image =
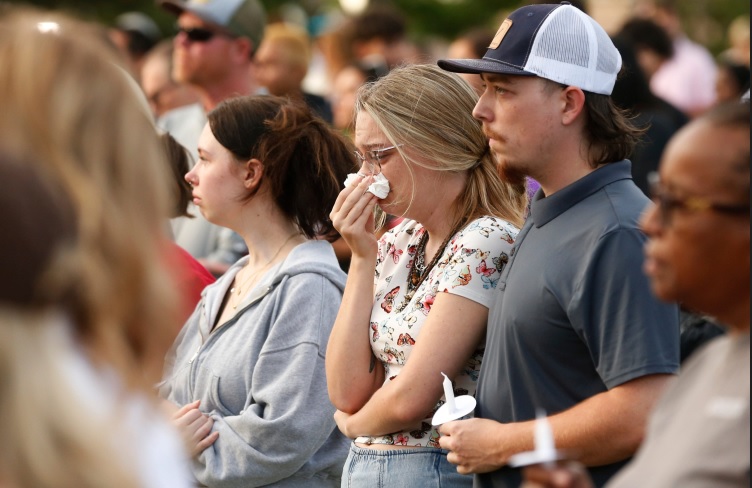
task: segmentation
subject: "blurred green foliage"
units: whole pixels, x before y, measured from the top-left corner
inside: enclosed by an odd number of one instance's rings
[[[484,26],[494,30],[503,18],[503,14],[525,3],[518,0],[371,0],[371,4],[382,3],[392,4],[405,14],[409,21],[410,36],[417,40],[432,37],[450,39],[471,27]],[[715,54],[725,47],[727,26],[736,17],[743,14],[749,15],[750,3],[742,0],[694,0],[676,2],[683,17],[686,30],[691,37],[707,45]],[[13,0],[5,3],[27,3],[46,8],[62,9],[110,25],[118,14],[128,11],[141,11],[152,17],[162,29],[165,35],[171,35],[175,19],[157,6],[155,0],[24,0]],[[337,8],[338,0],[261,0],[267,9],[271,19],[278,18],[283,5],[292,3],[299,5],[309,16]]]

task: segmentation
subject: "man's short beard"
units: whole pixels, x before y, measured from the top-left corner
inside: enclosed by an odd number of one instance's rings
[[[526,184],[526,176],[527,176],[523,170],[519,168],[515,168],[504,162],[502,162],[500,156],[492,151],[496,164],[498,173],[502,180],[514,186]]]

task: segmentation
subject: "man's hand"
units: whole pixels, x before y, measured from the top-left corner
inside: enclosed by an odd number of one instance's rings
[[[525,468],[523,472],[524,477],[524,481],[521,488],[592,488],[593,485],[587,471],[582,464],[575,462],[568,462],[564,465],[560,465],[550,468],[540,465],[535,465]]]
[[[504,453],[504,425],[488,419],[473,418],[473,419],[449,422],[441,426],[439,430],[441,434],[439,441],[441,447],[450,451],[447,458],[452,463],[457,465],[457,470],[460,474],[483,473],[498,469],[506,463],[506,459],[515,452]]]

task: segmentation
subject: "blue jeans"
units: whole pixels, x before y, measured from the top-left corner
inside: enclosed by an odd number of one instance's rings
[[[353,442],[343,469],[341,488],[400,488],[431,487],[472,487],[473,477],[468,475],[462,475],[457,472],[456,467],[447,461],[447,451],[439,448],[421,448],[378,450],[358,447]]]

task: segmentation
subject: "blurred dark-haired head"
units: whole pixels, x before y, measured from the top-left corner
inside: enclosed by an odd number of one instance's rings
[[[736,101],[750,88],[750,68],[727,58],[721,57],[718,63],[718,71],[716,79],[716,99],[717,103]]]
[[[641,68],[649,80],[665,61],[673,57],[674,53],[673,43],[669,34],[661,25],[649,19],[639,18],[632,18],[623,25],[617,36],[631,44]]]
[[[60,281],[60,270],[54,265],[64,257],[65,251],[73,245],[76,234],[76,224],[71,202],[63,197],[63,193],[46,179],[33,164],[0,152],[0,179],[6,187],[0,194],[0,208],[4,209],[0,223],[0,305],[23,308],[42,307],[58,305],[68,292]]]
[[[185,180],[185,176],[191,168],[188,151],[167,132],[160,134],[160,138],[162,142],[170,168],[175,180],[175,185],[173,189],[173,200],[175,204],[171,218],[180,217],[193,217],[188,211],[188,206],[192,198],[192,189],[189,183]]]

